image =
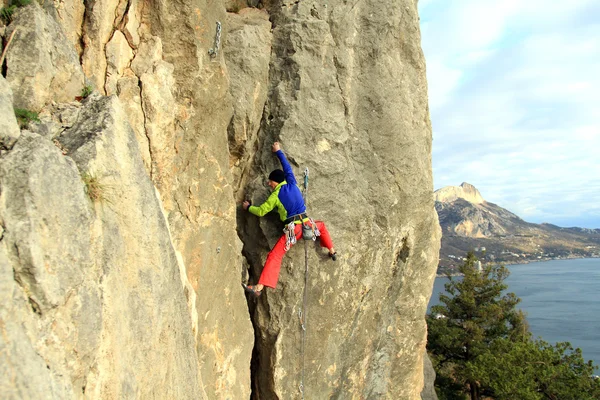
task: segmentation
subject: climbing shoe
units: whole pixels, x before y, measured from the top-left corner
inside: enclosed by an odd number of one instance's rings
[[[337,252],[333,252],[335,253],[329,253],[329,257],[333,260],[331,261],[336,261],[337,259]]]
[[[262,291],[263,290],[256,290],[255,286],[253,285],[247,285],[242,283],[242,285],[245,291],[249,293],[254,297],[257,298],[261,295]]]

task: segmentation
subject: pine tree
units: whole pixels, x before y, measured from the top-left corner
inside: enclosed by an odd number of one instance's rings
[[[592,377],[595,368],[592,361],[585,362],[580,349],[575,349],[567,342],[559,343],[552,345],[540,339],[517,342],[502,339],[494,342],[489,351],[465,367],[469,374],[478,378],[482,386],[488,387],[495,400],[511,400],[515,399],[530,400],[595,400],[600,399],[600,379]]]
[[[428,349],[439,377],[438,384],[447,392],[455,392],[457,396],[447,398],[460,398],[459,392],[467,392],[472,400],[478,400],[481,395],[481,389],[476,376],[466,369],[467,364],[475,361],[480,356],[488,351],[491,343],[498,339],[507,339],[513,341],[526,340],[528,331],[523,314],[516,307],[520,300],[514,293],[502,293],[508,288],[504,281],[509,275],[508,269],[499,265],[487,265],[480,272],[476,266],[476,257],[470,251],[464,263],[458,270],[464,275],[459,278],[453,278],[444,286],[449,295],[440,295],[440,304],[432,307],[428,322]]]
[[[437,373],[436,386],[440,399],[464,399],[466,395],[472,400],[479,400],[482,396],[497,400],[585,400],[600,399],[600,380],[592,376],[596,368],[591,361],[585,362],[580,349],[573,349],[568,342],[552,345],[540,339],[532,340],[523,314],[515,307],[521,300],[512,293],[505,293],[507,286],[504,281],[510,273],[504,266],[487,266],[480,271],[476,267],[476,258],[470,252],[465,262],[459,269],[464,276],[458,279],[452,278],[445,286],[448,295],[440,295],[440,304],[433,307],[428,318],[428,350]]]

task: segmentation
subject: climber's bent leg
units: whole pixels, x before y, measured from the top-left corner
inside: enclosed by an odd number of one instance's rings
[[[320,246],[329,249],[333,249],[333,243],[331,239],[330,235],[323,221],[315,221],[315,223],[320,232],[319,240],[320,242]]]
[[[275,288],[277,284],[281,266],[282,259],[286,252],[285,248],[286,242],[286,234],[282,235],[268,255],[258,283],[271,288]],[[299,239],[302,233],[301,225],[296,225],[295,230],[296,238]]]

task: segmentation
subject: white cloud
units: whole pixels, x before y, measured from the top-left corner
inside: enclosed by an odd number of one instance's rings
[[[597,151],[600,147],[600,61],[600,2],[587,0],[556,1],[551,4],[537,0],[525,2],[486,0],[474,1],[468,0],[456,1],[428,0],[420,3],[423,26],[423,47],[427,59],[430,105],[434,135],[433,157],[435,186],[457,185],[466,180],[480,189],[485,198],[535,222],[558,220],[569,225],[569,219],[599,224],[600,184],[600,163]]]

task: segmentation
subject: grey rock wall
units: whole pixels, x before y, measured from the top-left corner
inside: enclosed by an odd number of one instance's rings
[[[270,170],[278,165],[269,148],[273,140],[280,140],[299,177],[306,166],[310,168],[309,211],[315,218],[325,220],[341,258],[336,264],[328,260],[326,252],[309,245],[308,318],[303,382],[301,344],[302,338],[298,315],[302,302],[304,271],[304,252],[301,244],[286,254],[278,288],[261,297],[253,313],[258,349],[254,373],[256,378],[255,399],[299,398],[299,386],[303,383],[306,398],[369,398],[418,399],[423,383],[423,358],[427,333],[424,316],[437,264],[440,232],[433,206],[431,160],[431,131],[428,112],[424,57],[421,51],[416,3],[406,2],[381,3],[372,1],[323,3],[306,1],[292,3],[274,2],[269,9],[274,28],[269,92],[263,121],[260,146],[246,188],[257,204],[269,194],[261,184]],[[258,278],[268,248],[274,245],[281,231],[275,218],[245,217],[241,235],[254,280]]]
[[[13,22],[9,25],[6,35],[10,35],[17,29],[6,57],[7,67],[6,77],[12,88],[15,107],[39,112],[50,101],[67,102],[71,101],[80,94],[84,85],[84,75],[76,52],[66,37],[63,28],[47,13],[36,2],[32,2],[29,6],[18,8],[13,15]]]
[[[13,107],[13,96],[10,86],[3,77],[0,77],[0,150],[10,150],[20,135],[20,131]]]
[[[436,374],[431,361],[427,353],[424,358],[424,378],[425,384],[421,393],[421,400],[438,400],[437,394],[434,385]]]
[[[248,167],[256,152],[259,141],[259,132],[269,85],[269,66],[271,58],[271,46],[272,40],[271,25],[267,11],[252,8],[242,8],[239,13],[228,13],[225,22],[225,31],[223,47],[223,51],[230,80],[230,91],[233,102],[233,116],[228,128],[230,164],[234,178],[234,188],[237,192],[236,199],[240,202],[244,196],[243,189],[248,173]]]
[[[3,301],[1,313],[6,335],[2,335],[2,386],[8,398],[180,398],[205,396],[199,376],[194,337],[178,261],[159,200],[143,166],[136,140],[118,100],[114,97],[88,99],[74,125],[58,137],[60,147],[38,134],[24,132],[12,150],[0,160],[0,218],[3,228],[0,256],[3,295],[10,301]],[[92,203],[88,197],[90,176],[97,180],[96,185],[102,199]]]
[[[242,262],[240,241],[235,230],[236,212],[232,175],[230,171],[227,132],[233,113],[232,99],[229,90],[229,78],[222,51],[224,35],[216,57],[211,57],[207,51],[214,46],[217,20],[224,24],[226,13],[221,2],[205,2],[169,1],[157,1],[152,8],[147,7],[142,14],[142,22],[152,36],[162,38],[162,61],[173,66],[172,103],[165,102],[166,110],[173,110],[173,122],[168,129],[147,130],[151,148],[153,167],[152,177],[163,199],[175,243],[182,255],[187,271],[187,276],[197,296],[195,303],[198,321],[197,348],[201,374],[209,398],[247,398],[250,394],[250,375],[249,364],[253,345],[252,330],[243,291],[240,284]],[[153,150],[154,143],[165,146],[159,151]],[[147,89],[142,81],[142,91]]]

